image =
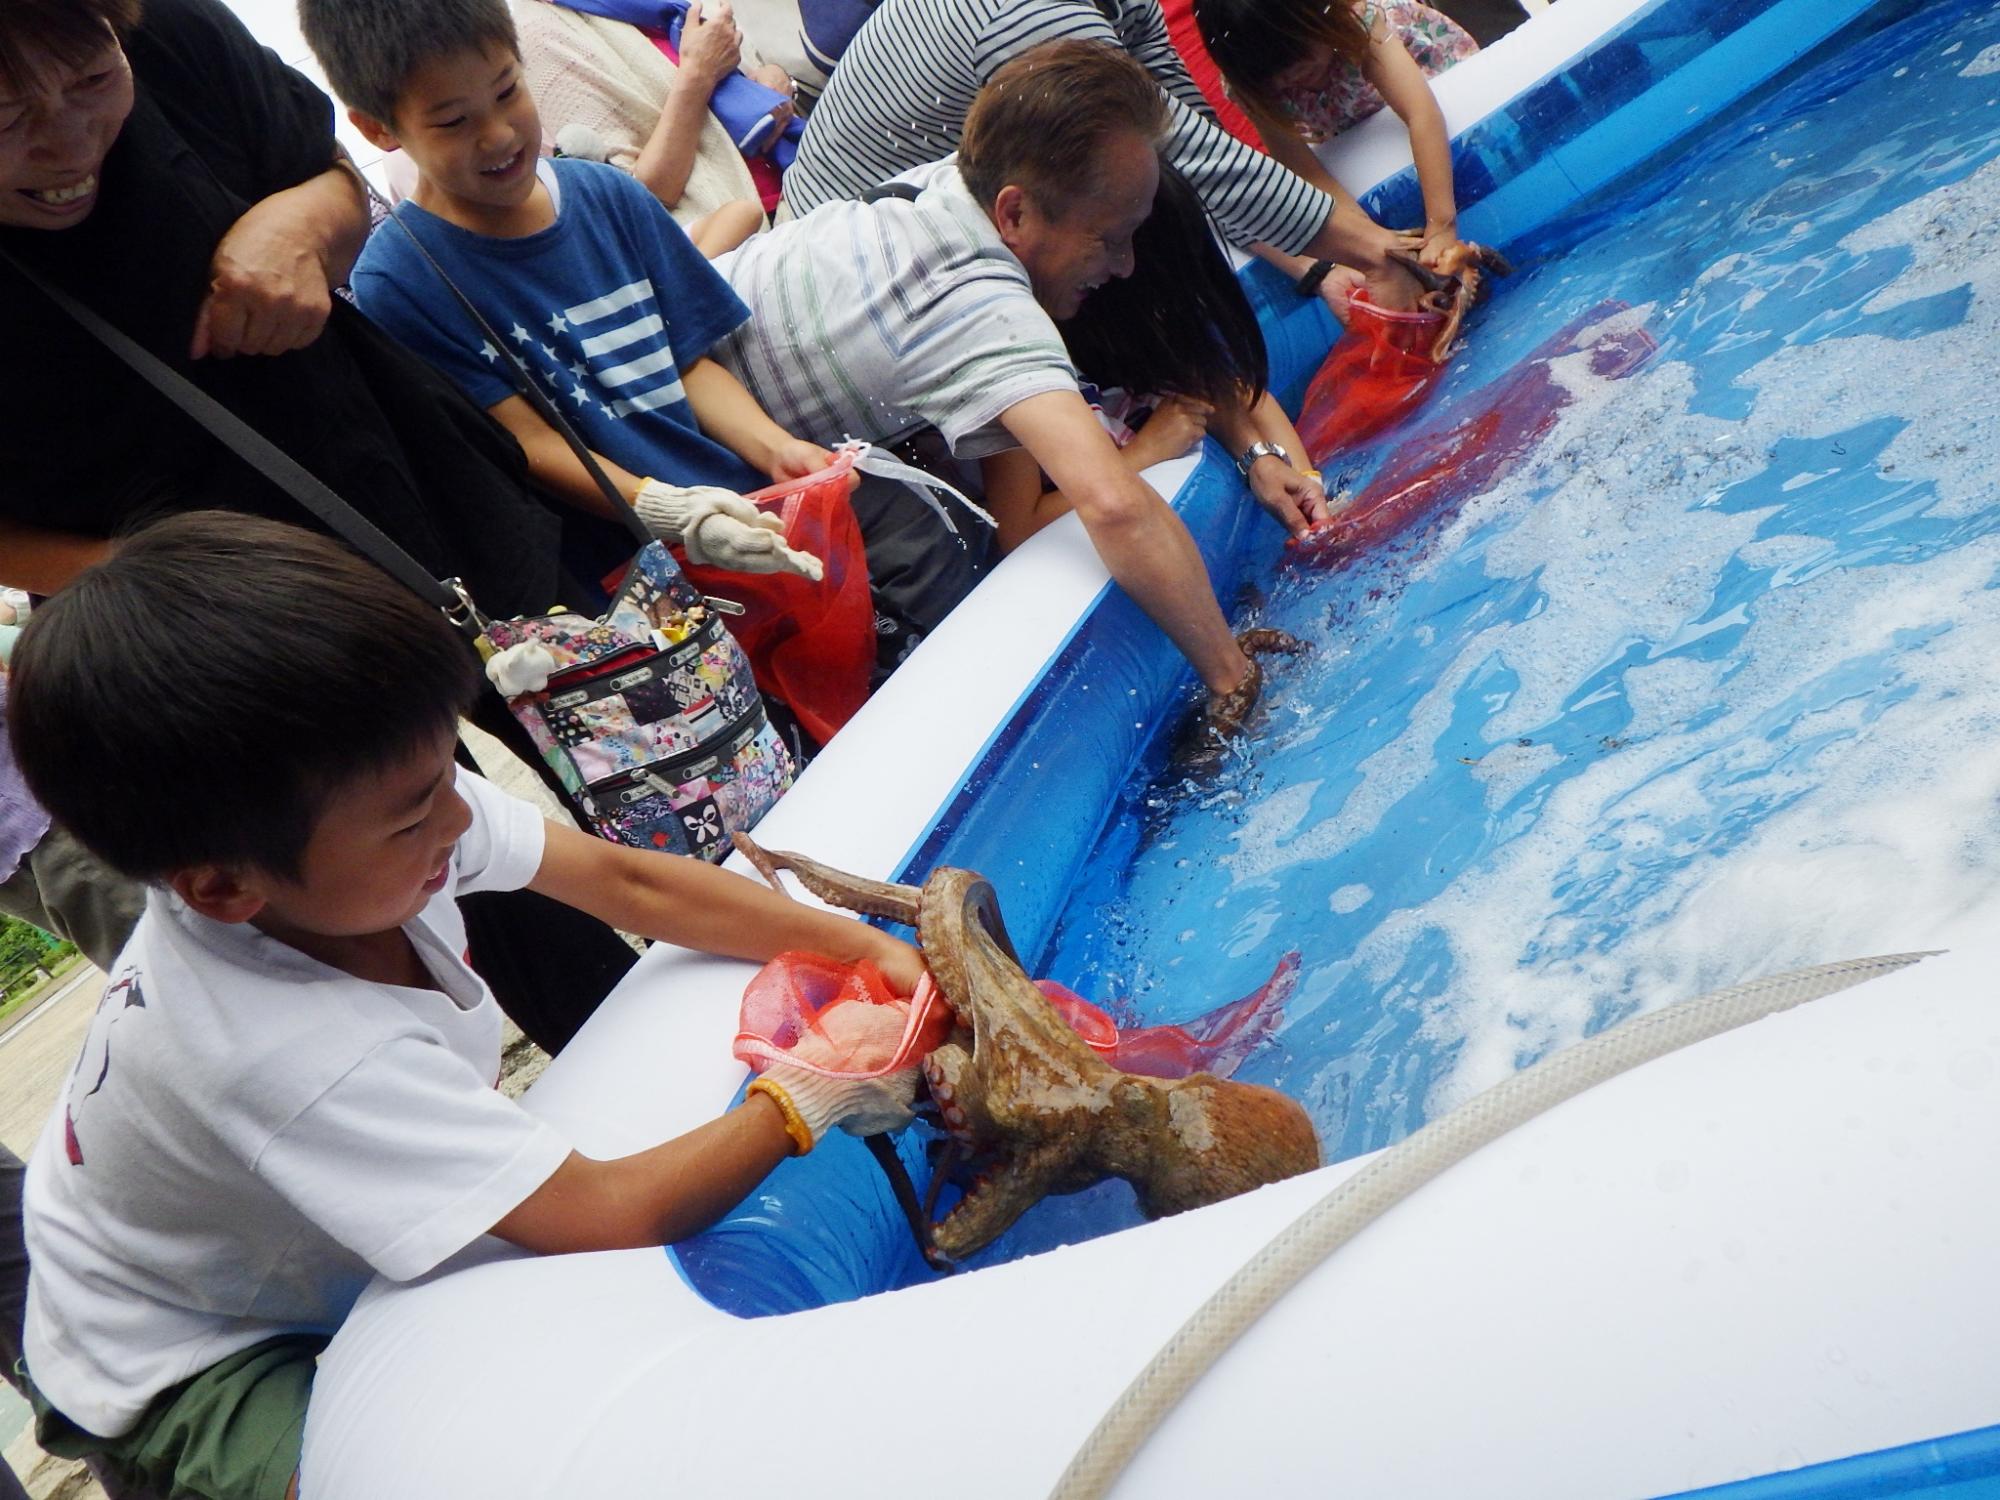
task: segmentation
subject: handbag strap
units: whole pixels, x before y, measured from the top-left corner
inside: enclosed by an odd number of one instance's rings
[[[453,280],[401,213],[391,208],[386,217],[393,221],[478,327],[488,346],[497,352],[513,378],[517,389],[539,416],[563,438],[609,503],[612,513],[643,546],[657,540],[607,474],[594,452],[587,446],[558,406],[542,391],[527,368],[481,311]]]
[[[376,526],[303,466],[215,399],[81,302],[2,249],[0,258],[151,385],[263,476],[397,580],[442,611],[459,627],[475,634],[483,622],[459,578],[440,581]]]

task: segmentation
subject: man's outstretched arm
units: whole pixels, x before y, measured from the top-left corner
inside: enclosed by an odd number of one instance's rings
[[[1051,391],[1020,401],[1001,414],[1001,421],[1073,505],[1110,574],[1183,652],[1211,692],[1226,694],[1241,684],[1250,669],[1222,614],[1200,553],[1184,524],[1162,498],[1124,464],[1117,449],[1079,394],[1073,391]]]

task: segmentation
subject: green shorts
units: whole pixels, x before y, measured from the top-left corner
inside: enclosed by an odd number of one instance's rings
[[[24,1365],[16,1367],[35,1412],[37,1441],[47,1452],[70,1459],[96,1458],[128,1483],[171,1500],[283,1500],[301,1459],[303,1426],[319,1354],[330,1340],[323,1335],[280,1335],[236,1353],[186,1381],[158,1393],[130,1431],[111,1439],[84,1431],[47,1402]]]

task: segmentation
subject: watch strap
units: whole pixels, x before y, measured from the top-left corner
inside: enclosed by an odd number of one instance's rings
[[[1295,289],[1300,296],[1315,296],[1335,264],[1331,261],[1322,259],[1314,261],[1310,267],[1295,280]]]

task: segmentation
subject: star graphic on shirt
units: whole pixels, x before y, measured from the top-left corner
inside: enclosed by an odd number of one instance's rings
[[[566,331],[568,327],[568,321],[559,313],[549,318],[549,326],[553,334],[560,334]]]
[[[558,370],[549,370],[544,372],[543,378],[555,389],[560,390],[562,381],[562,372]]]
[[[569,393],[580,408],[588,408],[593,404],[583,385],[579,384]]]
[[[483,340],[479,350],[480,354],[490,363],[496,362],[499,357],[499,353],[490,342]]]
[[[552,361],[556,361],[558,358],[557,352],[547,344],[543,344],[539,346],[544,356]]]
[[[531,341],[532,336],[526,328],[516,322],[510,330],[510,334],[516,342],[524,345]]]
[[[584,380],[588,374],[587,366],[580,361],[569,366],[569,371],[572,376],[579,381]]]

